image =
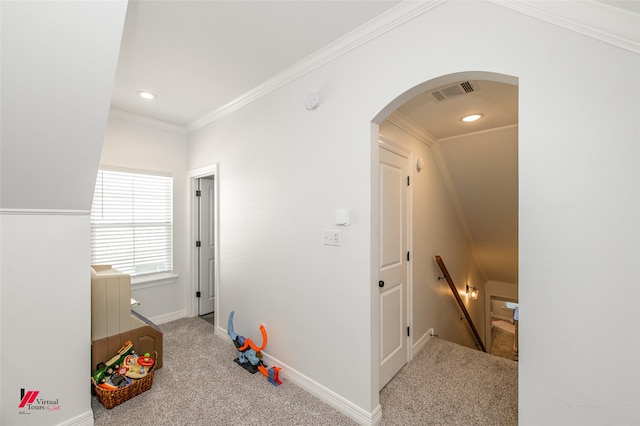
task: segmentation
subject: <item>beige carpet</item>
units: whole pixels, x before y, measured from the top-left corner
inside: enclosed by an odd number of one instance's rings
[[[156,372],[152,389],[107,411],[94,396],[92,402],[96,426],[116,426],[131,425],[140,426],[263,425],[356,425],[353,421],[318,399],[288,382],[278,387],[272,386],[260,372],[252,375],[235,363],[236,352],[231,340],[216,336],[212,324],[198,317],[181,319],[162,325],[164,350],[163,368]]]
[[[407,364],[383,389],[380,395],[384,425],[517,425],[518,421],[517,401],[518,397],[518,363],[491,355],[436,338],[431,338],[422,350],[411,363]]]
[[[491,352],[493,355],[516,361],[518,358],[514,349],[514,333],[505,330],[505,329],[498,327],[492,327],[492,343]]]
[[[285,379],[283,385],[274,388],[261,374],[251,375],[234,363],[235,349],[229,339],[223,339],[215,335],[213,325],[198,317],[176,320],[160,326],[164,335],[164,367],[155,373],[153,388],[110,410],[106,410],[94,395],[92,402],[96,426],[117,425],[155,426],[166,425],[176,426],[185,425],[356,425],[353,421]],[[384,425],[425,425],[438,424],[461,425],[517,425],[517,363],[492,356],[432,337],[419,356],[402,370],[380,393]]]

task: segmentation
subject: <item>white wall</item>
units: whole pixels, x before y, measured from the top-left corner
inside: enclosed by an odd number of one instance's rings
[[[520,96],[519,157],[520,183],[520,302],[521,306],[520,417],[521,424],[576,424],[637,423],[638,339],[638,181],[638,54],[515,12],[489,2],[448,2],[371,41],[191,135],[190,169],[218,162],[220,167],[221,318],[236,309],[237,329],[248,334],[264,321],[270,333],[269,353],[371,414],[379,405],[375,385],[377,354],[374,260],[377,241],[372,220],[372,167],[376,161],[369,123],[375,117],[379,122],[407,98],[397,97],[413,87],[442,75],[471,70],[489,71],[518,77]],[[350,208],[354,223],[343,231],[344,243],[341,247],[321,246],[321,229],[331,228],[335,208]],[[309,90],[318,90],[323,101],[317,110],[307,112],[302,105]],[[615,362],[611,362],[611,346],[616,348]]]
[[[286,86],[277,96],[264,98],[190,136],[192,169],[219,162],[220,270],[220,323],[225,328],[230,310],[235,309],[235,329],[252,338],[258,338],[258,325],[262,322],[268,326],[269,342],[266,352],[315,381],[369,411],[369,397],[352,385],[356,381],[369,381],[370,348],[369,256],[369,143],[369,117],[360,117],[360,129],[350,128],[350,117],[341,117],[342,110],[321,106],[314,112],[305,111],[303,104],[309,86],[309,82]],[[322,246],[322,229],[334,229],[334,213],[337,208],[351,210],[351,225],[343,228],[343,246]],[[358,362],[344,361],[350,358]]]
[[[2,412],[1,423],[9,425],[46,425],[57,424],[76,417],[92,419],[88,381],[89,374],[72,374],[62,366],[72,364],[77,371],[83,371],[79,366],[90,366],[90,321],[78,321],[78,318],[90,318],[90,275],[88,263],[89,215],[53,214],[0,214],[1,241],[0,278],[2,285]],[[21,388],[39,391],[38,398],[57,402],[45,405],[43,410],[19,408]]]
[[[186,173],[187,163],[187,139],[186,132],[180,128],[153,122],[149,120],[142,120],[138,117],[113,111],[109,119],[101,154],[100,166],[155,173],[170,174],[173,178],[174,221],[173,248],[174,276],[165,277],[161,275],[152,281],[142,281],[134,276],[132,283],[132,296],[141,303],[135,310],[158,324],[177,319],[187,315],[186,303],[188,295],[190,270],[188,270],[189,238],[188,227],[189,197],[187,193],[188,181]]]
[[[369,124],[375,116],[378,123],[404,99],[398,95],[426,81],[459,71],[482,70],[517,76],[519,82],[520,230],[520,424],[637,424],[639,328],[639,151],[638,104],[640,64],[637,47],[632,51],[515,12],[487,2],[447,2],[191,135],[190,169],[220,162],[222,318],[236,308],[236,328],[251,337],[260,322],[266,323],[271,338],[267,351],[369,414],[378,408],[375,373],[377,349],[374,263],[376,235],[372,233],[372,165],[377,163]],[[41,273],[32,271],[14,257],[27,250],[17,235],[5,231],[6,223],[30,237],[30,217],[15,218],[13,209],[88,209],[100,145],[93,135],[103,132],[124,11],[123,3],[98,3],[107,8],[81,8],[78,3],[2,2],[2,139],[2,264],[1,325],[2,422],[38,424],[41,419],[18,417],[15,403],[20,389],[15,371],[27,371],[38,379],[25,385],[57,394],[71,408],[52,420],[60,424],[88,414],[87,385],[59,371],[42,364],[38,351],[42,338],[20,340],[23,355],[16,366],[5,362],[23,330],[13,306],[20,306],[22,317],[44,318],[47,325],[69,325],[74,336],[88,336],[89,311],[78,304],[46,304],[42,298],[47,293]],[[44,211],[56,229],[45,228],[37,214],[33,221],[39,244],[51,252],[67,242],[85,245],[88,231],[82,211],[71,218]],[[71,248],[49,258],[74,277],[56,296],[82,297],[85,280],[78,277],[88,258]],[[343,247],[321,246],[321,229],[331,228],[335,208],[350,208],[354,224],[344,231]],[[49,352],[81,354],[89,363],[88,346],[66,335],[54,341],[44,337]],[[604,5],[571,3],[577,13],[601,6],[601,13],[587,17],[605,23],[611,12]],[[24,198],[44,178],[49,179],[43,205]],[[52,95],[27,104],[19,89],[30,85]],[[302,105],[309,90],[319,90],[323,104],[311,113]],[[61,42],[32,49],[33,41],[63,34]],[[34,301],[21,292],[24,277],[39,295]],[[74,55],[76,42],[98,55]],[[98,77],[89,84],[101,94],[87,92],[81,82]],[[85,105],[103,104],[104,117]],[[83,143],[65,146],[63,134]],[[48,133],[28,128],[45,122]],[[58,88],[81,87],[71,96]],[[81,20],[68,19],[70,11],[83,15]],[[92,62],[91,73],[77,62]],[[48,149],[53,140],[65,149]],[[87,168],[78,159],[94,162]],[[10,68],[16,61],[25,67]]]
[[[412,220],[413,224],[411,265],[413,278],[412,295],[413,300],[411,325],[415,351],[424,343],[429,330],[433,329],[441,338],[471,347],[476,347],[475,339],[468,324],[460,319],[463,315],[446,281],[436,279],[443,275],[434,260],[435,255],[441,256],[475,325],[482,337],[484,333],[482,309],[475,309],[479,301],[471,301],[465,293],[467,283],[480,289],[482,294],[483,283],[471,253],[470,244],[464,232],[445,185],[440,168],[431,147],[427,145],[436,142],[422,139],[399,121],[385,121],[380,126],[380,135],[391,143],[402,147],[414,155],[411,167]],[[418,158],[424,159],[424,168],[418,173],[414,164]]]
[[[2,346],[0,352],[0,424],[12,425],[93,424],[89,381],[90,343],[89,215],[102,139],[105,130],[126,8],[126,1],[82,2],[3,2],[1,6],[2,68],[2,119],[0,226],[0,325]],[[38,399],[50,401],[48,405],[35,401],[32,408],[45,407],[41,410],[18,409],[21,389],[39,391]]]

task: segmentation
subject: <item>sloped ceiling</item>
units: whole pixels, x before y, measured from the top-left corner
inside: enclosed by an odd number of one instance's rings
[[[415,97],[404,104],[397,111],[409,122],[431,136],[431,141],[438,145],[433,151],[439,158],[445,181],[461,222],[471,243],[474,257],[485,279],[518,284],[518,87],[508,84],[483,80],[471,81],[474,91],[450,97],[445,100],[436,100],[433,95],[437,88]],[[469,123],[462,122],[461,117],[474,113],[484,114],[480,120]],[[440,89],[445,92],[453,85],[449,84]]]
[[[1,75],[2,135],[0,162],[0,208],[24,211],[90,211],[101,146],[106,126],[126,8],[126,1],[94,2],[38,2],[3,2],[1,4],[1,42],[2,71]]]
[[[462,220],[466,222],[472,244],[474,257],[486,280],[493,280],[518,284],[518,128],[514,125],[490,131],[440,140],[441,148],[459,204]]]

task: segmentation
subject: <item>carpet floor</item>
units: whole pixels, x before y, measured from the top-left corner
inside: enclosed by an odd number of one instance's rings
[[[488,354],[437,338],[430,338],[417,356],[401,370],[380,392],[380,400],[384,425],[518,425],[518,366],[516,362]]]
[[[492,342],[491,353],[496,356],[498,356],[512,360],[517,361],[518,358],[514,348],[514,333],[507,331],[499,327],[492,327]]]
[[[163,333],[163,368],[154,373],[154,381],[151,389],[109,410],[105,409],[95,396],[91,401],[96,426],[119,425],[153,426],[242,425],[352,425],[357,424],[328,405],[289,382],[277,387],[269,383],[260,372],[252,375],[233,362],[237,352],[229,339],[223,339],[216,335],[212,324],[198,317],[177,320],[160,326]]]
[[[356,425],[354,421],[285,379],[283,385],[275,388],[259,372],[252,376],[233,362],[236,352],[229,339],[218,337],[212,324],[198,317],[177,320],[160,326],[163,332],[164,355],[163,368],[155,373],[153,386],[150,390],[109,410],[105,409],[96,397],[91,397],[96,426],[133,424],[137,426],[158,425],[194,425]],[[517,425],[517,363],[489,355],[432,337],[418,356],[398,373],[381,392],[380,397],[383,411],[382,425]]]

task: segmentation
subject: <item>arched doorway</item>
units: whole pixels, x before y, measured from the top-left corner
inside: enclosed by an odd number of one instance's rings
[[[376,175],[372,177],[372,248],[376,271],[383,267],[381,237],[384,233],[381,206],[378,144],[380,139],[409,153],[412,159],[408,180],[411,184],[410,227],[407,256],[411,257],[406,295],[406,315],[408,347],[406,362],[419,352],[430,335],[436,333],[442,338],[473,347],[474,341],[465,322],[460,320],[458,308],[451,302],[452,294],[437,279],[440,273],[433,261],[434,255],[443,256],[462,295],[467,284],[479,288],[481,297],[477,301],[462,297],[477,327],[485,334],[484,284],[492,279],[517,286],[517,227],[518,219],[517,138],[518,134],[517,77],[487,72],[469,71],[437,77],[409,89],[391,102],[374,118],[372,128],[372,169]],[[377,334],[372,352],[381,362],[387,355],[383,347],[384,319],[381,312],[383,302],[372,293],[372,316]],[[464,114],[481,113],[483,119],[466,127],[460,120]],[[382,388],[382,373],[374,374]]]

